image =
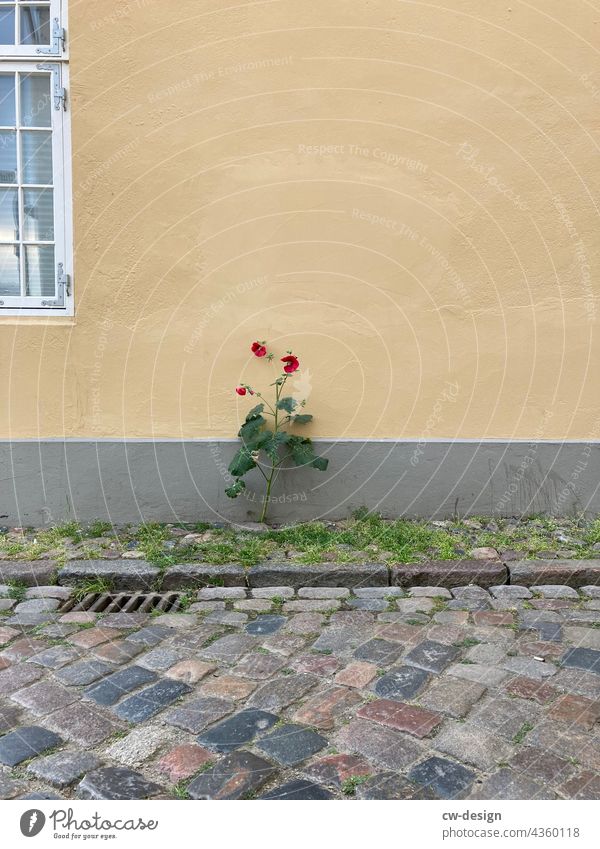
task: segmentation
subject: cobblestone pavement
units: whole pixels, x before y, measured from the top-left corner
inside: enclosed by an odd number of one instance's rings
[[[600,588],[555,586],[482,588],[470,586],[448,590],[434,587],[357,589],[213,588],[198,590],[186,612],[169,614],[61,612],[60,607],[71,591],[64,587],[33,587],[22,602],[11,599],[5,586],[0,593],[0,798],[78,798],[440,799],[599,799],[600,791]]]

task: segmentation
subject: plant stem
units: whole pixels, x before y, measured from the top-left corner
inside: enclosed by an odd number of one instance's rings
[[[266,478],[267,484],[263,506],[260,518],[261,523],[265,522],[268,508],[272,484],[278,464],[276,458],[272,456],[270,474]],[[287,374],[281,383],[275,382],[275,397],[274,420],[274,434],[278,433],[279,427],[279,410],[278,405],[280,398],[281,391],[287,378]]]
[[[261,523],[265,522],[268,504],[269,504],[269,500],[272,483],[273,477],[272,473],[267,479],[267,485],[266,489],[265,498],[261,515],[259,520]]]

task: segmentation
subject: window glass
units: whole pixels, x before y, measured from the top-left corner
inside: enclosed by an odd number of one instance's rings
[[[50,127],[52,103],[49,75],[35,74],[20,74],[20,125],[28,127]]]
[[[15,126],[16,119],[15,100],[15,77],[14,73],[0,74],[0,126]]]
[[[52,184],[52,141],[50,132],[22,131],[21,136],[22,168],[22,178],[24,184]]]
[[[24,266],[25,294],[29,296],[47,297],[54,295],[55,285],[54,246],[37,246],[25,245]]]
[[[15,41],[15,6],[0,7],[0,45],[14,45]]]
[[[18,245],[0,245],[0,296],[5,296],[9,295],[16,296],[20,295],[20,289]]]
[[[50,7],[46,5],[40,6],[22,6],[20,10],[20,43],[24,45],[37,45],[48,44],[50,41]]]

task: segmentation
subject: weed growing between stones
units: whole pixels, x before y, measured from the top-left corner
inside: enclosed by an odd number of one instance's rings
[[[389,520],[360,510],[353,517],[337,522],[311,522],[252,532],[245,531],[243,525],[173,524],[148,523],[138,526],[112,526],[100,521],[87,526],[72,522],[49,529],[13,528],[0,533],[0,560],[53,560],[59,566],[72,559],[143,558],[165,571],[170,565],[201,561],[211,565],[240,564],[247,568],[266,560],[308,564],[385,562],[389,565],[430,560],[451,560],[481,556],[477,549],[492,548],[501,558],[584,559],[600,557],[600,520],[558,519],[539,517],[512,519],[473,518],[426,522],[403,519]]]
[[[328,460],[315,454],[311,438],[288,432],[288,428],[298,425],[304,425],[312,421],[312,415],[296,411],[305,407],[306,399],[299,400],[290,395],[284,395],[288,378],[300,368],[298,358],[290,351],[279,360],[284,363],[283,370],[270,385],[273,389],[273,398],[269,400],[246,384],[239,385],[235,390],[239,396],[254,395],[262,401],[251,409],[238,433],[242,445],[227,468],[235,480],[224,492],[231,498],[236,498],[247,488],[243,477],[255,467],[264,478],[266,486],[260,522],[265,522],[271,497],[272,487],[286,460],[290,460],[296,467],[309,466],[320,471],[326,471]],[[264,342],[254,342],[251,347],[252,354],[271,363],[275,360],[275,355],[267,350]],[[266,458],[263,469],[261,454]]]

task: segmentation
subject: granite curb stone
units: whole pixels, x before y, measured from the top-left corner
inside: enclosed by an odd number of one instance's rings
[[[331,563],[295,566],[294,565],[273,563],[253,566],[248,571],[247,575],[250,588],[283,585],[293,586],[297,588],[306,587],[343,587],[350,588],[366,586],[385,586],[389,585],[388,574],[388,568],[385,564],[333,565]]]

